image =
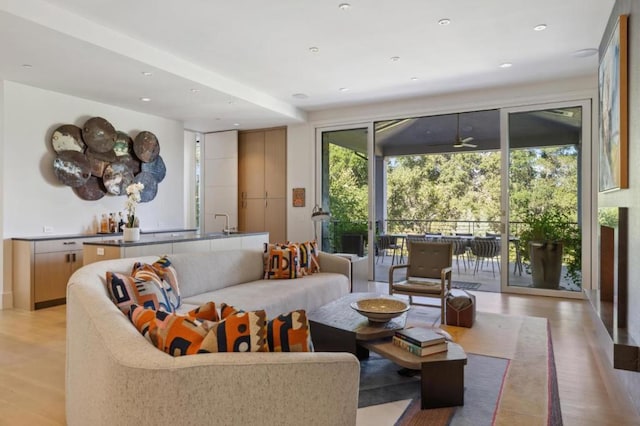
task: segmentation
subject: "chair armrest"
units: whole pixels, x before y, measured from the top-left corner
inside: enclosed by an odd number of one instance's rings
[[[409,269],[407,268],[411,265],[407,264],[396,264],[398,265],[394,265],[389,268],[389,283],[393,283],[393,278],[395,270],[402,269]]]
[[[441,270],[441,286],[443,291],[445,288],[445,281],[447,281],[447,291],[451,290],[451,289],[452,268],[453,267],[446,267]]]

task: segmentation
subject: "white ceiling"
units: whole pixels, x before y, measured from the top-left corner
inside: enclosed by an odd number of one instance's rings
[[[598,56],[576,57],[574,51],[598,47],[615,0],[335,0],[235,0],[224,2],[216,0],[1,0],[0,5],[0,79],[9,80],[183,121],[185,128],[203,132],[276,126],[305,121],[310,111],[361,104],[575,76],[596,75]],[[446,27],[437,23],[442,17],[452,20]],[[532,30],[539,23],[548,25],[545,31]],[[343,11],[338,5],[348,1],[352,7]],[[291,96],[297,93],[308,95],[304,100]],[[498,67],[506,61],[514,64],[509,68]],[[141,97],[151,98],[151,102],[140,102]]]

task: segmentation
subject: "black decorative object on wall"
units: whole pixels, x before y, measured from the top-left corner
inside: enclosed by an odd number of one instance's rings
[[[157,193],[158,183],[162,181],[166,174],[166,166],[160,155],[160,146],[157,138],[151,131],[141,131],[133,138],[123,131],[116,130],[114,126],[102,117],[92,117],[85,122],[82,128],[69,124],[62,125],[55,129],[51,137],[51,145],[57,155],[53,163],[54,173],[60,182],[71,187],[78,196],[85,200],[98,200],[107,195],[126,195],[126,188],[130,183],[141,182],[146,186],[141,202],[148,202],[154,199]]]

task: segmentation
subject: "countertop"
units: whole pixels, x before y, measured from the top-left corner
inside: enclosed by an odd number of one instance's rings
[[[88,241],[83,243],[83,245],[119,247],[126,247],[150,245],[162,243],[184,242],[193,241],[241,237],[257,235],[266,235],[267,232],[246,233],[244,232],[234,232],[230,234],[225,234],[221,232],[217,232],[204,234],[200,234],[196,232],[183,234],[179,234],[175,233],[167,233],[164,235],[157,233],[150,235],[141,234],[140,240],[132,242],[126,242],[121,239],[113,239],[97,241]]]
[[[82,234],[49,235],[45,235],[32,237],[13,237],[12,240],[25,241],[45,241],[67,239],[79,239],[86,238],[105,237],[109,236],[114,238],[122,237],[122,232],[115,233],[104,233]],[[190,235],[193,239],[195,235],[199,235],[198,229],[194,228],[180,228],[178,229],[146,230],[141,230],[141,237],[146,235],[151,239],[155,234],[156,238],[163,238],[158,234],[167,234],[167,236],[175,238],[181,235],[179,234]]]

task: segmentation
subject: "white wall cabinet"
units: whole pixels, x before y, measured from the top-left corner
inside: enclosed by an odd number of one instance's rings
[[[229,227],[238,228],[238,131],[233,131],[209,133],[205,134],[202,147],[201,160],[202,167],[201,174],[202,197],[201,220],[203,224],[202,229],[203,233],[220,232],[226,225],[224,216],[215,218],[215,214],[229,214]]]

